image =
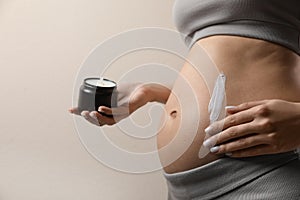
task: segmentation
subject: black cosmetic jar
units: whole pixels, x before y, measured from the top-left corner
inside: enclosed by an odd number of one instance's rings
[[[80,88],[78,104],[78,108],[79,112],[86,111],[98,111],[99,106],[114,107],[118,106],[117,105],[117,85],[114,81],[104,78],[86,78]],[[104,113],[100,113],[107,116],[112,117],[112,115],[107,115]]]

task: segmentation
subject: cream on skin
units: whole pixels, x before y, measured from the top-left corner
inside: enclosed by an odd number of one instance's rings
[[[225,97],[225,89],[226,77],[224,74],[220,74],[217,78],[216,80],[214,89],[208,107],[210,122],[210,124],[216,122],[219,118],[221,114],[223,108],[223,104]],[[203,145],[204,146],[200,148],[198,156],[201,158],[205,157],[209,152],[207,149],[208,148],[211,150],[209,151],[213,153],[219,150],[218,147],[214,147],[215,143],[217,142],[210,139],[208,139],[204,141]],[[221,116],[222,119],[225,116]]]

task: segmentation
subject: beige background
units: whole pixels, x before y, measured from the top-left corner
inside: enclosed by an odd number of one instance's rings
[[[167,194],[165,181],[162,176],[161,171],[140,175],[127,174],[115,171],[104,166],[89,155],[81,144],[75,130],[72,118],[66,111],[72,102],[72,95],[73,83],[81,63],[91,50],[100,42],[114,34],[133,28],[148,26],[155,26],[173,29],[171,14],[173,0],[162,1],[158,0],[131,0],[127,1],[117,0],[104,1],[100,0],[0,0],[0,65],[1,69],[0,78],[1,103],[0,132],[0,200],[7,200],[81,200],[85,199],[92,200],[113,200],[117,199],[140,200],[165,199]]]

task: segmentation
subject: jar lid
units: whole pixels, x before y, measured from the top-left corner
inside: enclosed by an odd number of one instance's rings
[[[86,78],[84,81],[84,83],[90,86],[100,88],[112,88],[116,87],[116,83],[114,81],[104,78],[103,79],[99,78]]]

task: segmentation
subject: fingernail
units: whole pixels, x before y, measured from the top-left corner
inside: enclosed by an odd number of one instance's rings
[[[225,155],[230,157],[231,155],[232,157],[232,153],[225,153]]]
[[[233,109],[237,107],[235,106],[226,106],[225,108],[226,110],[231,109]]]
[[[215,153],[219,151],[220,147],[218,146],[214,146],[216,147],[212,147],[210,150],[211,153]]]
[[[97,120],[96,114],[92,112],[91,114],[90,112],[90,115],[92,118]]]
[[[206,148],[210,148],[214,146],[214,142],[212,138],[210,138],[208,139],[203,142],[203,146],[208,147]]]
[[[79,114],[82,116],[86,118],[88,117],[86,116],[90,113],[87,111],[83,111]]]
[[[210,126],[209,126],[205,129],[205,133],[209,135],[210,135],[212,131],[212,127]]]

